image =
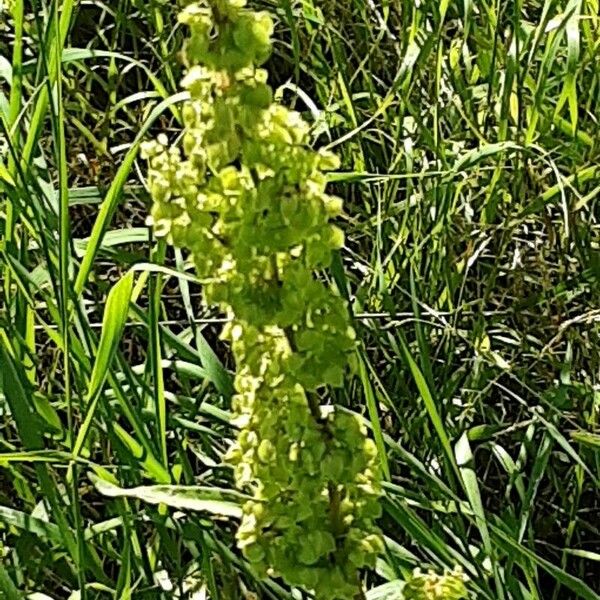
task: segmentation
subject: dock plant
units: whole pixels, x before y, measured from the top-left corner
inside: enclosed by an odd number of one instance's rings
[[[233,410],[239,433],[226,458],[234,468],[236,484],[253,496],[244,506],[236,542],[261,575],[280,576],[289,584],[314,591],[317,598],[343,600],[359,594],[359,570],[373,565],[383,543],[374,522],[379,515],[380,488],[377,451],[359,417],[335,407],[322,410],[319,393],[328,386],[341,387],[356,350],[356,337],[344,298],[318,275],[331,265],[333,253],[343,247],[344,233],[331,221],[342,212],[342,200],[328,193],[326,172],[339,166],[336,155],[310,147],[310,127],[300,114],[274,101],[264,64],[270,54],[273,21],[267,13],[250,11],[243,0],[212,0],[188,5],[179,17],[191,32],[183,50],[186,73],[182,84],[190,95],[183,108],[184,130],[179,144],[169,145],[165,134],[145,146],[153,205],[150,218],[156,235],[191,253],[207,304],[218,306],[231,318],[221,336],[230,342],[236,364]]]

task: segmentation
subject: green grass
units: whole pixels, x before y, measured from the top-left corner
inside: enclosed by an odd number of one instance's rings
[[[600,21],[598,0],[498,0],[466,1],[275,0],[251,3],[274,12],[278,20],[276,52],[267,66],[286,100],[314,120],[316,144],[333,148],[343,157],[343,170],[332,175],[332,189],[345,198],[347,243],[330,278],[350,299],[361,341],[359,368],[344,390],[322,398],[365,416],[380,449],[386,474],[383,529],[388,547],[375,572],[363,576],[368,600],[401,598],[402,583],[414,569],[465,569],[473,599],[548,600],[599,598],[600,348]],[[138,143],[160,131],[178,129],[180,35],[173,3],[128,1],[86,3],[14,0],[14,17],[0,16],[0,596],[15,600],[36,593],[52,598],[192,598],[192,588],[212,599],[309,597],[257,578],[232,547],[240,500],[221,458],[235,432],[230,422],[231,360],[217,336],[220,316],[206,309],[185,257],[154,243],[143,221],[148,201]]]

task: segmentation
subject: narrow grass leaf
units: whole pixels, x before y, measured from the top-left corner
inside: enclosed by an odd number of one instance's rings
[[[465,491],[475,517],[476,521],[487,555],[491,555],[492,549],[488,527],[481,497],[481,494],[473,462],[474,459],[466,432],[459,439],[455,446],[456,458],[464,486]]]
[[[78,456],[84,443],[90,428],[101,391],[108,375],[111,364],[118,347],[127,318],[132,294],[134,278],[133,272],[128,272],[111,290],[107,299],[103,320],[102,333],[96,356],[88,389],[86,407],[87,411],[86,416],[77,436],[73,451],[74,457]]]
[[[577,597],[585,600],[600,600],[600,596],[585,583],[580,579],[568,573],[563,569],[557,566],[520,544],[500,529],[494,527],[494,536],[499,544],[519,563],[528,562],[534,563],[545,571],[564,586],[577,594]]]
[[[600,435],[591,432],[583,431],[574,431],[570,433],[570,438],[579,443],[589,447],[598,451],[600,451]]]
[[[455,474],[460,478],[460,473],[455,458],[450,441],[434,399],[431,393],[423,375],[411,354],[410,350],[402,336],[399,337],[405,360],[406,360],[417,387],[425,405],[426,410],[441,443],[447,458]]]
[[[24,600],[24,596],[19,592],[2,563],[0,563],[0,591],[2,600]]]
[[[0,506],[0,521],[7,526],[13,527],[28,532],[45,541],[50,541],[54,543],[62,543],[62,538],[60,528],[54,524],[32,516],[24,512],[5,506]]]
[[[138,499],[151,504],[163,504],[175,509],[205,512],[220,516],[237,518],[241,518],[242,514],[241,502],[245,499],[242,495],[229,491],[211,487],[206,488],[197,486],[171,486],[167,485],[151,486],[143,486],[127,489],[120,488],[90,473],[90,478],[98,491],[102,494],[109,497],[126,497]]]
[[[161,483],[169,483],[171,479],[168,469],[156,458],[153,452],[148,450],[148,442],[142,445],[117,423],[112,423],[111,426],[115,433],[131,454],[135,458],[139,464],[154,481]]]
[[[75,283],[75,292],[78,297],[82,294],[92,268],[94,260],[101,245],[107,229],[111,221],[137,155],[141,144],[155,120],[168,108],[184,100],[190,96],[186,91],[175,95],[163,101],[153,109],[138,133],[133,143],[122,162],[101,205],[100,210],[94,224],[82,262]]]
[[[378,455],[385,478],[389,481],[391,478],[391,474],[380,421],[375,394],[368,375],[364,354],[361,351],[358,356],[359,366],[359,375],[364,391],[369,417],[378,451]]]

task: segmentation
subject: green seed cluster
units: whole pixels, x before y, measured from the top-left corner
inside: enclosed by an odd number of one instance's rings
[[[465,583],[465,575],[461,569],[458,567],[451,571],[447,571],[442,575],[436,574],[433,570],[423,574],[419,569],[416,569],[412,577],[407,583],[403,589],[403,597],[407,600],[464,600],[468,595]]]
[[[0,0],[0,16],[1,16],[3,12],[12,12],[13,8],[13,0]]]
[[[376,449],[359,419],[337,409],[324,414],[318,404],[318,390],[324,386],[341,386],[356,343],[345,301],[313,275],[331,264],[332,252],[343,245],[343,233],[329,221],[343,210],[341,199],[327,194],[325,171],[338,167],[335,155],[310,149],[308,127],[299,114],[275,103],[262,65],[270,54],[273,24],[269,15],[244,9],[245,0],[207,0],[186,6],[180,17],[192,33],[183,50],[187,73],[182,83],[191,95],[183,107],[184,131],[180,145],[170,146],[164,135],[143,148],[150,163],[149,184],[154,202],[150,218],[157,235],[191,251],[208,303],[218,305],[232,317],[222,336],[231,342],[237,366],[233,406],[241,433],[228,455],[238,485],[251,492],[254,499],[246,504],[237,537],[244,554],[261,575],[281,576],[289,584],[313,590],[318,599],[350,599],[358,592],[358,569],[373,565],[383,543],[374,522],[379,515],[380,484]]]

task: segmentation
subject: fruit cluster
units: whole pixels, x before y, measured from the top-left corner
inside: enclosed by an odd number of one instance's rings
[[[380,482],[376,449],[360,419],[336,408],[324,414],[319,405],[317,393],[324,386],[342,386],[345,371],[354,354],[356,342],[345,301],[314,274],[330,265],[333,251],[343,246],[343,232],[329,222],[342,211],[342,200],[326,193],[326,171],[337,167],[336,156],[309,148],[309,129],[300,114],[275,103],[262,65],[270,54],[273,23],[268,14],[246,10],[244,0],[208,0],[187,5],[180,16],[191,32],[183,53],[187,73],[182,84],[191,94],[183,108],[184,130],[180,145],[170,146],[165,135],[143,147],[150,164],[148,180],[154,203],[150,216],[156,235],[191,252],[208,303],[219,306],[232,317],[222,336],[231,342],[237,368],[233,406],[240,433],[228,455],[238,485],[252,493],[254,499],[246,504],[237,538],[246,558],[264,575],[281,576],[288,584],[314,590],[317,599],[349,599],[358,592],[358,569],[373,565],[383,543],[374,522],[379,515]]]
[[[442,576],[432,571],[424,574],[420,569],[416,569],[412,576],[403,589],[403,597],[407,600],[464,600],[467,596],[467,590],[465,584],[465,576],[462,570],[458,567],[451,571],[446,571]]]

